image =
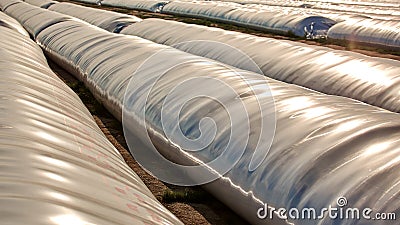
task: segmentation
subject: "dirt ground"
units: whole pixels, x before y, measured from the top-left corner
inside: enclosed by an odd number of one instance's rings
[[[210,224],[227,225],[240,225],[248,223],[215,198],[200,187],[181,187],[167,184],[160,181],[146,172],[135,160],[129,152],[122,129],[121,123],[117,120],[97,101],[86,87],[73,76],[64,70],[55,63],[48,59],[48,63],[54,72],[70,87],[75,91],[92,114],[94,119],[100,128],[112,144],[116,147],[123,157],[125,161],[134,172],[139,176],[154,195],[163,205],[180,219],[184,224],[193,225],[206,225]]]

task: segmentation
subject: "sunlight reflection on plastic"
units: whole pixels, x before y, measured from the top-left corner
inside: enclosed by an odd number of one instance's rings
[[[134,157],[145,170],[165,182],[177,185],[188,186],[206,184],[219,178],[229,171],[239,160],[246,151],[253,155],[248,167],[249,172],[255,170],[266,158],[274,136],[276,122],[274,116],[264,116],[263,112],[274,110],[273,98],[267,82],[257,85],[257,90],[240,74],[248,72],[226,66],[220,63],[197,57],[171,57],[172,49],[168,48],[157,53],[148,58],[135,72],[130,81],[124,97],[122,122],[126,140],[129,148]],[[241,60],[247,65],[246,70],[262,72],[258,67],[247,55],[228,45],[216,42],[208,43],[225,53],[229,53],[233,60]],[[269,97],[267,101],[259,102],[256,93],[263,93]],[[208,72],[209,65],[216,63],[221,70]],[[204,41],[194,41],[177,44],[188,46],[197,44]],[[194,65],[202,71],[189,70]],[[251,117],[257,113],[260,117]]]

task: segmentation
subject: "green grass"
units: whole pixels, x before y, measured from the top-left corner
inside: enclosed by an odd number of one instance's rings
[[[97,115],[105,112],[106,111],[101,103],[98,102],[94,97],[90,91],[86,88],[82,82],[78,81],[65,81],[68,86],[75,92],[86,105],[86,106],[92,115]]]
[[[162,198],[162,202],[167,203],[181,202],[186,203],[203,203],[209,201],[209,194],[207,193],[202,189],[193,189],[183,188],[185,189],[180,189],[174,190],[168,189],[163,193]]]

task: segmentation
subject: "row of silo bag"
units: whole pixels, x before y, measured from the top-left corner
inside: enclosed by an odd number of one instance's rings
[[[13,19],[0,12],[0,77],[0,100],[1,104],[0,117],[0,187],[1,191],[0,202],[0,216],[2,224],[182,224],[179,220],[160,204],[140,179],[127,165],[120,154],[107,139],[77,95],[50,69],[40,47],[30,39],[25,30]]]
[[[43,8],[47,8],[51,5],[59,2],[55,1],[49,0],[24,0],[24,2]]]
[[[173,1],[163,7],[162,12],[171,14],[205,18],[247,27],[271,32],[286,33],[291,33],[300,37],[307,36],[311,38],[325,36],[331,39],[353,41],[378,47],[385,47],[394,50],[400,50],[400,35],[399,28],[400,14],[392,15],[391,19],[373,18],[359,18],[347,15],[341,16],[329,15],[333,12],[338,12],[327,10],[330,12],[318,11],[315,12],[301,9],[296,13],[297,8],[291,11],[286,8],[275,7],[271,9],[267,7],[260,8],[259,6],[254,7],[244,7],[243,5],[231,6],[234,3],[196,2],[183,2]],[[371,14],[365,13],[360,13],[359,16],[368,16]]]
[[[383,47],[390,50],[398,51],[400,48],[400,40],[399,27],[400,15],[397,11],[392,10],[393,6],[378,6],[372,9],[363,5],[349,6],[345,4],[341,6],[330,4],[315,3],[308,8],[303,6],[309,4],[304,2],[294,3],[281,3],[247,4],[242,4],[231,2],[203,1],[164,1],[106,0],[101,2],[102,5],[118,7],[177,15],[209,19],[264,31],[310,38],[326,37],[330,39],[342,40],[354,42],[374,47]],[[91,0],[86,0],[85,3],[99,3],[99,1]]]
[[[223,2],[233,2],[242,4],[245,7],[256,7],[261,8],[265,7],[276,6],[301,10],[308,12],[314,12],[327,13],[329,14],[335,12],[342,14],[352,14],[357,15],[366,16],[377,19],[384,19],[388,20],[393,19],[399,19],[400,14],[398,10],[397,10],[400,6],[399,2],[395,2],[389,3],[390,2],[352,1],[331,2],[325,1],[314,1],[300,0],[296,1],[286,0],[258,0],[252,1],[244,0],[220,0]]]
[[[215,47],[211,42],[220,42],[240,50],[252,59],[266,76],[289,83],[292,83],[328,94],[343,96],[351,98],[396,112],[400,112],[400,82],[399,78],[400,70],[400,62],[395,60],[366,56],[361,54],[348,51],[334,50],[329,48],[309,45],[297,42],[280,40],[255,36],[221,29],[158,19],[147,19],[127,27],[120,32],[124,34],[138,36],[164,45],[173,46],[183,51],[209,58],[243,69],[250,68],[246,60],[233,60],[229,54],[219,54],[222,50]],[[189,43],[197,40],[207,40],[195,45]]]
[[[283,9],[279,10],[278,8],[260,10],[253,8],[245,8],[239,4],[220,2],[203,1],[183,2],[172,1],[162,8],[163,13],[216,20],[221,22],[228,23],[258,30],[288,35],[294,35],[300,37],[304,37],[311,35],[307,38],[317,38],[326,36],[326,32],[331,26],[335,24],[335,21],[320,15],[315,15],[299,12],[288,12]]]
[[[60,3],[55,1],[43,0],[25,0],[25,2],[35,6],[48,9],[51,5],[55,12],[59,8],[63,10],[63,13],[75,17],[77,17],[89,23],[111,32],[118,32],[125,27],[136,22],[141,21],[141,19],[137,17],[114,12],[110,11],[100,10],[92,8],[86,7],[80,7],[76,5],[68,3]],[[8,1],[11,2],[19,2],[17,1]],[[7,6],[5,4],[5,9]]]
[[[297,42],[280,40],[255,36],[221,29],[166,20],[156,19],[146,19],[141,22],[132,24],[122,29],[119,33],[137,36],[161,44],[171,46],[192,54],[208,58],[246,70],[252,69],[246,57],[240,60],[233,60],[231,53],[222,54],[224,46],[216,46],[213,42],[219,42],[236,48],[251,58],[260,69],[252,72],[260,72],[271,78],[295,84],[328,94],[343,96],[351,98],[395,112],[400,112],[400,82],[398,76],[400,72],[400,63],[394,60],[372,57],[347,51],[333,50],[329,48],[309,45]],[[99,17],[104,12],[109,12],[67,3],[58,3],[49,7],[50,10],[77,17],[94,25],[99,26],[90,20],[93,10],[97,10]],[[193,40],[198,42],[192,45]]]
[[[378,7],[374,9],[369,6],[365,7],[364,5],[354,5],[350,6],[345,4],[340,4],[328,5],[331,7],[319,7],[321,4],[315,3],[310,8],[300,9],[298,7],[283,7],[286,11],[295,13],[297,11],[301,10],[311,14],[322,15],[337,22],[337,23],[328,29],[327,38],[334,40],[343,40],[368,46],[384,48],[387,50],[398,51],[400,50],[400,10],[394,10],[395,6],[390,5],[385,7]],[[246,4],[245,7],[254,9],[279,11],[282,6],[255,4]],[[400,7],[398,3],[396,8]],[[301,4],[301,2],[295,4]],[[268,4],[269,2],[264,3]]]
[[[201,1],[160,1],[116,0],[106,0],[102,1],[88,0],[81,0],[81,2],[90,3],[94,4],[98,3],[102,5],[126,8],[131,9],[165,13],[169,14],[193,17],[216,20],[222,22],[249,27],[255,29],[278,33],[294,35],[302,37],[308,34],[317,37],[326,35],[327,29],[335,23],[333,20],[317,15],[309,15],[299,12],[290,12],[266,10],[243,9],[240,4],[223,2]]]
[[[102,10],[86,7],[81,6],[69,3],[58,3],[50,6],[52,11],[64,11],[61,13],[75,17],[76,17],[96,26],[111,32],[118,33],[122,29],[127,26],[137,22],[141,21],[141,19],[137,17],[114,12],[110,11]]]
[[[400,20],[390,20],[372,19],[366,18],[362,19],[360,18],[358,19],[350,19],[336,24],[329,29],[327,35],[328,38],[338,40],[344,40],[349,42],[349,44],[356,43],[369,46],[374,47],[382,48],[386,50],[400,52]]]
[[[56,23],[38,31],[31,29],[35,27],[41,27],[41,16],[33,16],[31,21],[23,23],[35,36],[37,41],[54,60],[74,74],[85,83],[98,99],[120,120],[123,112],[130,122],[126,128],[137,137],[143,137],[143,133],[138,133],[138,128],[146,128],[150,136],[157,137],[163,153],[174,152],[178,158],[181,151],[176,151],[176,146],[163,135],[163,130],[160,120],[162,103],[168,93],[164,91],[155,91],[148,100],[142,93],[148,91],[153,81],[157,79],[155,71],[168,71],[157,90],[168,90],[188,79],[198,79],[209,77],[227,84],[239,93],[244,93],[240,98],[248,111],[249,119],[253,125],[260,120],[259,115],[254,108],[253,96],[258,98],[262,103],[269,103],[269,95],[263,91],[247,94],[250,87],[255,91],[263,83],[268,82],[275,105],[267,105],[267,109],[263,112],[265,117],[276,116],[276,131],[270,151],[267,157],[255,171],[249,171],[249,165],[254,149],[251,147],[254,141],[247,145],[246,139],[239,137],[232,137],[238,145],[245,143],[246,151],[235,166],[220,179],[204,186],[217,197],[254,224],[263,224],[268,221],[256,219],[256,212],[263,202],[275,207],[296,208],[315,207],[317,210],[330,205],[335,206],[338,196],[345,196],[352,207],[364,208],[369,207],[378,212],[399,212],[399,201],[397,197],[400,193],[399,176],[398,144],[400,131],[400,115],[347,98],[323,94],[297,86],[277,81],[253,72],[238,70],[240,75],[231,72],[231,68],[212,60],[186,53],[165,45],[157,44],[139,37],[113,34],[73,19]],[[189,103],[186,113],[179,121],[179,126],[187,137],[196,136],[196,125],[205,115],[215,119],[222,131],[226,131],[229,123],[224,110],[216,109],[215,103],[202,99],[197,99]],[[212,144],[201,152],[192,155],[207,162],[223,150],[229,136],[223,133],[217,135]],[[226,97],[229,105],[236,106],[236,98],[228,98],[223,91],[207,87],[207,84],[198,83],[195,90],[209,90],[208,96]],[[152,55],[161,52],[162,61],[154,61],[135,74],[140,65]],[[21,16],[16,9],[25,3],[14,4],[15,9],[9,7],[5,10],[18,20]],[[321,224],[346,224],[346,220],[332,220],[325,218]],[[195,89],[191,87],[174,96],[178,99],[183,98]],[[141,103],[147,101],[147,109],[145,118],[141,117]],[[163,120],[174,124],[173,112],[168,112]],[[361,221],[352,221],[352,224],[379,224],[380,221]],[[250,134],[257,134],[258,126],[251,126]],[[295,224],[309,224],[310,220],[299,220]],[[58,16],[49,13],[46,18],[53,17],[56,22]],[[232,164],[228,156],[222,164]],[[243,78],[249,81],[247,86],[243,84]],[[207,134],[212,132],[206,128],[202,131]],[[135,81],[127,89],[130,79]],[[33,11],[45,11],[36,7]],[[169,125],[167,129],[178,129]],[[246,124],[245,120],[238,124]]]
[[[25,36],[29,37],[29,35],[27,31],[14,19],[1,12],[0,13],[0,26],[2,27],[6,27],[16,31]]]

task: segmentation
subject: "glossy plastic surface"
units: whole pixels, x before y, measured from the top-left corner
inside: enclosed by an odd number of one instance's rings
[[[162,44],[175,47],[181,50],[197,55],[209,58],[243,69],[249,69],[248,61],[244,58],[240,59],[234,57],[228,52],[223,52],[222,49],[216,48],[214,42],[220,42],[238,49],[250,57],[259,67],[266,76],[289,83],[292,83],[328,94],[348,97],[396,112],[400,112],[400,61],[371,57],[347,51],[333,50],[329,48],[309,45],[296,42],[266,38],[215,28],[158,19],[146,19],[141,22],[127,27],[120,32],[124,34],[129,34],[137,36]],[[194,44],[189,43],[196,40],[201,41]]]
[[[0,2],[0,7],[2,11],[5,11],[6,8],[11,5],[22,2],[21,0],[3,0],[1,1]]]
[[[85,224],[183,224],[159,203],[139,178],[126,164],[120,154],[107,139],[77,95],[52,72],[39,46],[27,37],[11,29],[0,26],[0,103],[1,107],[0,112],[0,212],[1,224],[57,224],[62,225]]]
[[[14,19],[13,18],[8,16],[2,12],[0,12],[0,26],[7,27],[19,32],[20,33],[25,36],[29,37],[29,35],[27,31]]]
[[[125,27],[131,24],[141,21],[141,19],[137,17],[119,13],[115,12],[97,9],[81,6],[75,4],[67,3],[58,3],[50,6],[48,9],[54,11],[71,16],[78,18],[108,31],[113,32],[118,32]]]
[[[399,2],[395,0],[393,1],[384,1],[380,0],[376,1],[370,1],[366,0],[360,1],[336,0],[331,1],[327,0],[298,0],[294,1],[290,0],[220,0],[226,2],[237,2],[242,4],[246,7],[252,6],[260,8],[267,7],[275,6],[279,7],[283,7],[287,9],[301,10],[307,12],[319,12],[322,16],[326,13],[352,14],[356,15],[367,16],[372,18],[389,20],[397,18],[398,20],[400,17],[400,13],[398,9],[400,6]]]
[[[328,38],[333,39],[341,40],[345,40],[350,42],[357,42],[363,44],[372,45],[370,46],[385,48],[389,50],[396,51],[400,51],[400,20],[395,21],[374,19],[354,19],[352,20],[348,20],[337,24],[330,28],[328,32]]]
[[[120,7],[130,9],[143,10],[153,12],[160,12],[161,8],[170,1],[154,0],[102,0],[97,2],[102,5]],[[94,0],[89,0],[92,1]]]
[[[59,2],[55,1],[49,0],[24,0],[24,2],[43,8],[47,9],[50,6]]]
[[[34,37],[43,29],[54,24],[64,21],[74,19],[74,18],[69,16],[53,12],[46,9],[40,8],[24,2],[17,2],[17,3],[7,6],[4,12],[15,19],[20,23],[23,24],[24,28]]]
[[[318,15],[314,15],[298,12],[288,12],[284,10],[270,10],[251,8],[245,8],[238,4],[222,2],[197,1],[189,2],[184,2],[174,1],[169,3],[162,8],[162,12],[175,15],[180,15],[203,18],[210,19],[243,26],[250,28],[285,34],[290,34],[302,37],[316,38],[326,36],[326,33],[330,26],[335,25],[335,21]]]
[[[334,206],[338,197],[345,195],[352,207],[370,207],[377,211],[399,212],[399,164],[398,155],[400,150],[398,146],[400,131],[399,115],[346,98],[325,95],[296,86],[276,81],[254,73],[242,71],[242,75],[249,79],[255,89],[259,83],[267,81],[271,89],[275,103],[276,111],[266,111],[266,116],[276,112],[277,120],[277,128],[273,144],[266,160],[254,172],[249,172],[248,167],[253,148],[250,142],[246,152],[235,166],[219,180],[206,186],[212,193],[254,224],[262,224],[267,221],[255,218],[257,207],[263,202],[275,207],[314,207],[318,210],[323,207]],[[238,77],[229,70],[215,62],[147,41],[137,37],[131,37],[112,34],[72,21],[68,21],[48,27],[39,34],[37,40],[60,64],[76,73],[116,117],[121,119],[123,97],[129,82],[137,68],[152,54],[164,50],[163,62],[154,62],[147,71],[137,74],[135,88],[127,91],[133,93],[124,108],[131,109],[132,132],[135,132],[135,125],[141,125],[144,120],[136,114],[142,109],[135,107],[147,97],[139,94],[149,88],[148,82],[154,78],[154,71],[162,71],[182,59],[194,62],[168,69],[168,79],[162,82],[167,87],[171,87],[188,78],[210,76],[224,81],[240,93],[246,92],[247,88]],[[161,91],[156,93],[150,100],[146,126],[150,134],[160,135],[160,104],[166,93]],[[192,111],[187,111],[194,120],[180,120],[180,126],[187,136],[193,135],[193,121],[199,121],[203,115],[198,113],[200,108],[213,108],[206,101],[198,100],[189,105]],[[205,161],[213,157],[226,142],[227,135],[219,135],[210,147],[197,156]],[[176,152],[176,147],[167,141],[160,143],[164,152]],[[223,118],[223,111],[216,110],[213,118]],[[299,220],[295,224],[310,224],[309,220]],[[326,218],[320,224],[331,224],[332,220]],[[251,104],[253,98],[248,97],[244,104]],[[346,224],[346,221],[334,220],[335,224]],[[360,220],[359,224],[373,224],[369,221]],[[255,94],[262,100],[264,92]],[[257,117],[250,116],[251,121],[257,121]],[[220,124],[230,124],[221,119]],[[243,139],[234,139],[239,143]],[[232,163],[227,158],[225,163]],[[144,135],[136,133],[137,137]],[[255,111],[248,114],[253,116]],[[162,85],[159,90],[164,90]]]

